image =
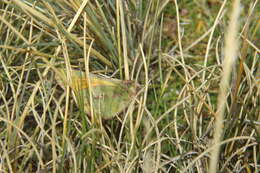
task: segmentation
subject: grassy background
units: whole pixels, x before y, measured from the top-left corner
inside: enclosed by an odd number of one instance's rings
[[[217,172],[258,172],[260,165],[259,157],[260,111],[259,107],[260,97],[260,64],[259,60],[260,44],[260,9],[258,0],[243,0],[238,8],[234,8],[238,0],[160,0],[131,0],[127,1],[113,0],[104,1],[100,0],[1,0],[0,5],[0,165],[0,172],[135,172],[212,172],[212,168]],[[140,88],[132,104],[116,118],[105,120],[98,116],[93,122],[75,101],[69,88],[65,90],[60,87],[54,77],[56,68],[79,69],[89,72],[102,74],[123,80],[132,80],[139,84]],[[230,18],[235,13],[234,9],[240,9],[239,17]]]

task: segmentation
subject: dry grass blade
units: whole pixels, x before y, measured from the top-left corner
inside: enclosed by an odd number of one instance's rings
[[[240,1],[238,0],[234,0],[233,3],[231,16],[229,22],[229,26],[226,33],[225,48],[224,54],[225,54],[223,65],[222,80],[221,78],[220,87],[218,98],[218,107],[215,119],[215,128],[214,135],[213,144],[217,144],[220,143],[222,138],[224,125],[223,123],[225,110],[229,88],[229,82],[232,69],[234,63],[237,58],[238,54],[237,52],[239,43],[237,38],[239,25]],[[218,162],[219,158],[220,146],[219,147],[215,147],[212,151],[211,156],[211,160],[210,165],[209,172],[213,173],[218,172]]]

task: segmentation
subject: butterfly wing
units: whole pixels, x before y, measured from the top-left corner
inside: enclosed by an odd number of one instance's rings
[[[135,86],[134,82],[130,81],[125,81],[114,79],[110,79],[106,78],[93,74],[89,73],[90,80],[87,80],[84,72],[76,70],[72,70],[71,76],[71,80],[69,82],[66,78],[66,74],[64,70],[62,70],[61,75],[57,78],[58,82],[64,89],[67,84],[72,88],[76,99],[77,104],[82,102],[83,99],[85,112],[90,114],[90,105],[89,86],[91,86],[92,98],[93,108],[94,114],[99,114],[103,119],[108,119],[112,118],[124,110],[129,104],[132,100],[135,93]],[[90,85],[88,82],[90,81]]]
[[[124,81],[113,79],[106,79],[95,76],[105,84],[96,85],[91,87],[92,92],[92,96],[94,111],[96,113],[103,117],[101,118],[107,119],[111,118],[115,116],[124,110],[129,104],[133,98],[134,93],[129,89],[133,89],[133,82],[130,87],[125,84]]]

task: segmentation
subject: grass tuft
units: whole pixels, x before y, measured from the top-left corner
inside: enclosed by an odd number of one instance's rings
[[[260,24],[259,19],[258,0],[233,1],[222,0],[191,0],[177,1],[163,0],[159,1],[135,0],[126,1],[114,0],[103,1],[99,0],[36,0],[1,0],[0,5],[0,156],[0,172],[62,172],[66,173],[75,172],[228,172],[259,172],[259,147],[258,143],[260,131],[260,91],[259,28]],[[128,95],[131,100],[126,109],[107,119],[96,113],[99,108],[95,100],[102,98],[96,97],[97,88],[94,83],[89,85],[92,74],[102,76],[103,80],[96,82],[105,96],[103,88],[107,88],[110,83],[122,90],[108,90],[114,94],[111,100]],[[77,94],[72,86],[72,69],[81,70],[85,81],[81,91]],[[61,87],[55,76],[60,74],[59,69],[64,69],[67,84]],[[89,105],[88,113],[86,109],[86,101]],[[134,82],[134,93],[131,87]],[[116,105],[111,107],[112,111]]]

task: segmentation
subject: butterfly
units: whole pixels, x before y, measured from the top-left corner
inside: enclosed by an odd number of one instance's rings
[[[92,98],[92,106],[94,115],[100,115],[104,119],[109,119],[114,117],[120,113],[127,108],[136,95],[136,90],[137,86],[134,81],[114,79],[115,78],[107,78],[103,76],[94,74],[89,72],[89,81],[85,72],[78,70],[71,70],[71,80],[68,80],[66,73],[66,71],[62,69],[58,69],[59,73],[55,75],[56,80],[57,80],[59,85],[64,89],[65,89],[67,85],[71,88],[75,97],[76,102],[78,105],[80,101],[84,103],[84,110],[89,116],[91,112],[90,101],[90,94]]]

